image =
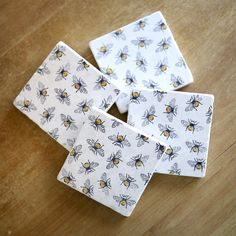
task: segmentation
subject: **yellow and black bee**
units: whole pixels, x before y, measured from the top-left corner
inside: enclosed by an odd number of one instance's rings
[[[126,135],[123,135],[118,133],[117,135],[112,135],[108,137],[108,139],[114,142],[111,143],[115,145],[115,146],[119,146],[120,148],[124,148],[124,146],[129,147],[131,146],[130,142],[127,140]]]
[[[167,25],[165,24],[163,20],[159,20],[161,21],[157,22],[156,27],[154,29],[155,32],[160,31],[165,31],[167,29]]]
[[[95,58],[100,59],[102,57],[104,57],[108,55],[111,51],[111,49],[113,46],[113,44],[104,44],[99,48],[98,49],[97,57]]]
[[[68,62],[65,66],[61,66],[57,72],[57,75],[55,81],[59,81],[63,79],[65,79],[65,81],[70,73],[69,71],[70,69],[70,65]]]
[[[146,185],[149,181],[152,175],[151,173],[146,173],[148,174],[141,173],[140,176],[143,181],[144,181],[144,185]]]
[[[178,163],[174,163],[172,167],[171,165],[171,169],[169,170],[169,174],[172,175],[180,175],[181,173],[181,169],[178,168]]]
[[[69,185],[74,188],[76,188],[76,184],[75,183],[76,179],[75,178],[72,174],[71,172],[67,172],[66,169],[63,168],[61,172],[62,178],[61,178],[65,184]]]
[[[143,19],[141,20],[140,20],[135,23],[134,32],[141,31],[139,30],[144,30],[147,25],[148,25],[147,20],[148,19]]]
[[[183,120],[181,120],[182,125],[186,128],[185,131],[189,131],[193,133],[196,131],[200,131],[203,130],[203,127],[199,125],[199,122],[189,119],[187,120],[189,121]]]
[[[37,110],[36,106],[33,104],[31,100],[26,99],[22,100],[16,101],[16,105],[20,107],[20,109],[27,112],[31,112],[33,110]]]
[[[97,118],[95,115],[91,115],[88,117],[91,122],[90,123],[90,124],[96,131],[100,130],[102,133],[105,133],[105,129],[104,122],[106,121],[101,120],[101,117],[100,119],[98,115]]]
[[[206,114],[207,119],[206,122],[207,124],[211,123],[212,118],[213,110],[212,106],[210,105],[208,110]]]
[[[74,160],[77,161],[79,157],[82,153],[81,148],[82,150],[82,145],[76,145],[70,150],[68,162],[70,163]]]
[[[112,97],[110,94],[107,99],[104,98],[99,106],[100,109],[105,110],[106,110],[111,106],[112,102]]]
[[[121,185],[125,186],[127,190],[128,189],[137,189],[138,187],[138,186],[135,182],[137,181],[129,175],[127,173],[125,177],[122,173],[119,173],[119,177],[121,181]]]
[[[104,152],[104,148],[103,150],[104,145],[103,145],[98,141],[100,140],[96,140],[96,141],[93,139],[87,139],[87,143],[89,144],[89,150],[90,150],[96,155],[98,154],[103,157],[105,155]]]
[[[157,46],[158,46],[158,49],[157,47],[156,52],[164,52],[162,51],[166,52],[171,46],[171,37],[166,38],[168,39],[164,38],[159,42]]]
[[[149,89],[158,89],[159,88],[159,84],[157,83],[152,80],[147,80],[149,81],[143,80],[142,82],[144,86],[145,87]]]
[[[130,97],[130,102],[133,103],[140,104],[140,102],[146,102],[147,100],[141,93],[140,91],[132,90]]]
[[[82,192],[83,193],[89,197],[93,196],[94,192],[93,194],[93,185],[90,184],[90,180],[88,179],[87,179],[84,184],[85,185],[81,186]]]
[[[82,71],[86,70],[87,71],[89,67],[89,65],[84,59],[80,59],[78,62],[77,72],[78,71]]]
[[[124,30],[123,29],[119,29],[115,31],[112,33],[112,36],[117,39],[127,40],[126,39],[126,35],[125,37]]]
[[[105,75],[111,79],[113,79],[117,80],[118,78],[114,70],[110,67],[105,67],[107,68],[101,68],[101,72]]]
[[[73,112],[81,114],[82,113],[85,115],[90,109],[93,104],[94,100],[93,102],[93,99],[90,99],[88,102],[86,99],[84,100],[77,105],[79,107]]]
[[[46,100],[46,99],[49,95],[48,94],[48,90],[47,92],[48,88],[43,84],[44,83],[38,82],[37,96],[40,100],[40,101],[43,105],[44,103]]]
[[[195,96],[196,95],[194,95],[185,103],[189,105],[185,108],[185,111],[190,111],[194,110],[197,111],[202,104],[202,102],[201,104],[202,98],[198,95]]]
[[[155,115],[156,111],[155,112],[155,107],[152,105],[148,111],[147,109],[142,117],[142,121],[143,119],[142,125],[143,127],[149,125],[150,123],[153,124],[155,119],[157,116]]]
[[[163,157],[162,158],[163,161],[167,160],[171,161],[172,160],[177,156],[178,156],[178,153],[181,149],[181,147],[179,146],[174,147],[170,146],[165,150]]]
[[[57,94],[56,97],[63,105],[64,103],[69,106],[70,104],[70,100],[69,96],[71,96],[67,93],[66,89],[62,90],[62,89],[55,88],[54,90],[56,93]]]
[[[142,134],[138,134],[136,138],[137,141],[138,139],[137,146],[138,147],[139,147],[145,144],[145,143],[149,143],[148,139],[149,141],[149,137],[146,136]]]
[[[181,56],[178,60],[178,61],[175,65],[175,66],[180,67],[184,67],[186,70],[186,64],[183,58]]]
[[[165,111],[162,113],[166,113],[167,115],[168,120],[171,122],[173,121],[173,117],[177,115],[177,110],[178,106],[176,104],[175,106],[176,99],[174,98],[168,103],[170,104],[165,105]]]
[[[181,87],[184,83],[184,82],[178,75],[177,77],[173,74],[171,74],[171,81],[172,81],[170,85],[171,85],[175,88]]]
[[[167,148],[163,145],[159,143],[156,143],[156,146],[155,151],[157,154],[157,159],[159,160],[162,156],[164,153],[166,149]]]
[[[65,55],[65,50],[67,49],[63,46],[56,46],[53,50],[51,54],[52,54],[49,58],[49,60],[54,60],[58,59],[60,62],[61,57]]]
[[[131,206],[135,204],[136,203],[133,199],[132,201],[131,198],[129,195],[119,194],[119,196],[113,196],[113,199],[118,203],[120,204],[118,205],[126,208],[129,206]]]
[[[102,189],[102,190],[107,196],[109,193],[110,188],[111,190],[111,182],[110,178],[108,178],[106,173],[104,172],[101,177],[99,181],[98,179],[99,184],[99,188]]]
[[[70,115],[67,115],[67,116],[63,114],[61,114],[61,120],[63,121],[62,125],[63,124],[67,131],[68,129],[72,130],[77,130],[78,128],[75,124],[75,122]]]
[[[123,62],[127,62],[127,60],[130,55],[128,54],[129,50],[128,51],[128,46],[126,46],[122,49],[120,49],[116,55],[116,64],[121,64]]]
[[[154,90],[153,93],[154,97],[157,97],[158,102],[161,102],[164,97],[165,93],[166,94],[168,93],[160,90]]]
[[[153,41],[149,39],[148,39],[145,37],[139,37],[135,40],[133,40],[130,42],[137,46],[139,47],[137,48],[147,48],[148,45],[149,47],[150,43],[151,45]]]
[[[131,74],[130,70],[127,70],[126,73],[126,75],[124,79],[125,83],[126,86],[133,87],[137,84],[137,79],[136,81],[135,75]]]
[[[169,138],[174,139],[172,138],[177,138],[177,133],[176,135],[175,130],[168,125],[163,126],[162,124],[158,124],[159,129],[161,132],[160,136],[161,135],[162,135],[168,140]]]
[[[44,76],[46,74],[50,74],[50,71],[48,67],[47,68],[47,63],[44,63],[37,69],[37,73],[42,76]]]
[[[87,94],[87,92],[88,92],[86,88],[87,86],[84,81],[80,78],[77,78],[74,74],[73,78],[73,82],[72,86],[76,89],[76,93],[78,92],[82,93]]]
[[[100,77],[96,80],[95,84],[96,83],[95,87],[94,88],[95,90],[104,89],[111,83],[107,80],[107,78],[101,75],[102,76],[98,76]]]
[[[48,132],[48,133],[53,139],[57,140],[59,137],[58,133],[57,135],[59,129],[58,128],[54,128],[54,129]]]
[[[90,162],[89,159],[87,162],[81,163],[82,165],[79,170],[78,173],[80,174],[85,173],[85,175],[90,173],[94,172],[96,167],[100,165],[96,162],[92,162],[94,161]]]
[[[166,56],[164,59],[159,61],[156,66],[156,68],[155,66],[156,71],[155,75],[158,76],[167,72],[168,66],[168,60]]]
[[[142,72],[146,72],[147,71],[146,66],[147,68],[147,63],[146,59],[142,56],[140,52],[138,52],[136,56],[136,60],[135,61],[137,68],[141,70]]]
[[[47,109],[44,109],[43,113],[41,114],[41,118],[40,122],[43,126],[46,122],[50,122],[51,120],[54,116],[53,111],[54,113],[55,107],[51,107]]]
[[[144,164],[149,158],[149,156],[148,155],[144,155],[140,154],[138,155],[137,155],[131,158],[131,161],[130,161],[126,164],[131,167],[136,167],[136,169],[140,168],[140,167],[144,166]]]
[[[193,142],[186,141],[186,143],[187,147],[190,149],[190,153],[191,152],[198,153],[196,154],[202,153],[207,151],[207,148],[202,145],[204,144],[195,140],[191,141]]]
[[[117,169],[121,161],[122,163],[121,157],[122,159],[122,157],[120,149],[119,151],[115,152],[117,153],[112,153],[108,159],[107,158],[108,165],[107,163],[106,169],[110,169],[114,167],[117,167]]]
[[[205,161],[204,159],[200,159],[194,158],[194,161],[190,160],[186,162],[190,165],[190,166],[194,168],[194,172],[196,170],[201,170],[203,173],[203,171],[205,168]]]

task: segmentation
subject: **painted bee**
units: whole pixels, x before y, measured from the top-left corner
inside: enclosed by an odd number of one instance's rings
[[[103,125],[105,121],[102,121],[99,117],[99,116],[96,117],[95,115],[91,115],[88,117],[91,122],[90,123],[93,128],[97,131],[99,130],[103,133],[105,133],[105,126]]]
[[[21,100],[16,102],[16,105],[20,107],[20,109],[27,112],[31,112],[33,110],[37,110],[36,106],[33,104],[31,100],[25,99],[23,101]]]
[[[203,130],[203,127],[199,125],[198,126],[199,122],[191,120],[192,119],[188,119],[188,121],[184,120],[181,120],[182,125],[186,128],[185,131],[189,131],[193,133],[196,131],[200,131]]]
[[[77,145],[75,146],[71,149],[69,154],[69,158],[68,162],[70,163],[74,160],[77,161],[79,157],[82,153],[81,148],[82,150],[82,145]]]
[[[54,128],[54,129],[48,132],[48,133],[53,139],[57,140],[59,137],[58,133],[57,135],[58,131],[58,128]]]
[[[114,146],[119,146],[120,148],[124,148],[124,146],[129,147],[131,146],[130,142],[126,139],[126,135],[122,135],[118,133],[117,135],[112,135],[107,138],[112,141],[113,141],[112,144],[116,145]]]
[[[148,174],[141,173],[140,176],[143,181],[144,181],[144,185],[146,185],[149,181],[151,177],[152,174],[150,173],[146,173]]]
[[[50,72],[47,66],[47,63],[43,63],[37,70],[37,73],[40,75],[44,76],[46,74],[50,74]]]
[[[108,165],[107,163],[106,169],[110,169],[114,167],[117,167],[117,169],[121,161],[122,163],[121,157],[122,159],[122,157],[120,149],[119,151],[115,152],[117,153],[112,153],[108,159],[107,158]]]
[[[182,67],[186,68],[186,64],[183,58],[181,56],[178,60],[178,62],[174,65],[178,67]]]
[[[75,178],[72,174],[71,172],[67,172],[66,169],[63,168],[61,172],[62,178],[61,178],[65,184],[69,185],[74,188],[76,188],[76,184],[75,183],[76,179]]]
[[[168,68],[168,60],[166,56],[164,59],[159,61],[156,66],[155,69],[157,70],[155,74],[156,76],[160,75],[164,73],[166,73],[166,72]]]
[[[167,29],[167,25],[165,24],[163,20],[160,20],[156,25],[156,27],[154,29],[155,32],[160,31],[165,31]]]
[[[113,48],[113,44],[105,44],[107,45],[103,44],[98,50],[97,57],[97,59],[101,59],[99,58],[107,56],[111,51],[112,46]]]
[[[189,151],[192,152],[199,154],[199,152],[201,153],[206,152],[207,148],[202,145],[204,144],[195,140],[194,140],[191,142],[186,141],[186,143],[187,147],[191,150]]]
[[[194,167],[194,172],[195,170],[199,170],[203,171],[205,168],[205,161],[204,159],[200,159],[194,158],[194,161],[191,160],[187,161],[190,166],[193,167]]]
[[[133,90],[131,93],[130,98],[130,102],[133,103],[140,104],[140,102],[145,102],[148,100],[140,93],[142,92]]]
[[[169,85],[171,85],[175,88],[182,86],[184,83],[184,82],[178,75],[177,77],[173,74],[171,74],[171,79],[172,83]]]
[[[122,173],[119,173],[119,177],[121,182],[121,185],[123,185],[127,188],[126,189],[132,188],[130,189],[137,189],[138,187],[138,186],[135,182],[137,181],[129,175],[127,173],[125,177]]]
[[[78,62],[77,72],[78,71],[82,71],[86,70],[87,71],[89,67],[89,65],[84,59],[80,59]]]
[[[89,150],[91,150],[95,155],[99,154],[100,156],[104,157],[105,153],[104,155],[104,148],[103,150],[104,145],[103,145],[98,141],[100,140],[96,140],[96,141],[93,139],[87,139],[87,143],[89,144]]]
[[[131,74],[130,70],[127,70],[126,73],[126,77],[124,78],[126,86],[133,87],[137,84],[137,81],[134,74]]]
[[[74,118],[73,120],[72,117],[68,115],[67,116],[63,114],[61,114],[61,120],[63,121],[62,125],[63,124],[65,128],[66,126],[66,130],[70,129],[71,130],[77,130],[78,128],[75,124]]]
[[[155,117],[157,117],[155,114],[155,107],[153,106],[152,105],[148,111],[147,109],[142,117],[142,121],[143,119],[142,125],[143,127],[149,125],[150,123],[153,124],[155,119]]]
[[[119,64],[123,62],[127,62],[128,56],[129,56],[128,51],[128,46],[125,46],[123,49],[119,50],[119,51],[116,55],[117,61],[116,59],[116,64]]]
[[[147,68],[147,62],[145,58],[139,53],[141,52],[138,52],[136,56],[136,62],[135,60],[137,68],[139,68],[142,72],[146,72],[147,71],[146,66]]]
[[[90,108],[93,104],[94,100],[93,102],[93,99],[92,99],[88,101],[86,99],[84,100],[77,105],[79,107],[73,112],[81,114],[82,112],[85,116],[85,112],[86,114],[90,109]]]
[[[103,110],[107,110],[111,105],[112,101],[112,97],[110,94],[106,100],[105,97],[102,101],[102,102],[99,107],[99,108]]]
[[[49,58],[49,60],[54,60],[58,59],[60,62],[61,57],[65,55],[65,53],[64,53],[66,49],[64,46],[59,46],[59,45],[57,46],[53,49],[52,54]]]
[[[165,151],[166,147],[163,145],[159,143],[156,143],[156,146],[155,151],[157,154],[157,159],[159,160],[161,158]]]
[[[98,76],[100,77],[96,80],[95,84],[96,83],[95,87],[93,88],[96,90],[103,89],[107,88],[105,87],[111,83],[105,78],[105,77],[101,75],[102,76]]]
[[[174,97],[169,103],[168,105],[165,105],[165,111],[162,113],[166,113],[167,115],[168,120],[171,122],[173,121],[173,117],[177,115],[177,107],[179,106],[175,105],[176,100]]]
[[[126,39],[126,35],[125,37],[124,30],[123,29],[119,29],[115,31],[112,33],[112,36],[117,39],[127,40]]]
[[[187,102],[188,103],[185,103],[189,105],[185,108],[185,111],[190,111],[195,110],[197,111],[200,106],[201,104],[202,106],[201,100],[202,102],[202,98],[198,95],[195,96],[194,94]]]
[[[134,32],[141,31],[139,30],[144,30],[145,26],[146,28],[147,23],[147,19],[141,19],[143,20],[139,20],[139,21],[135,23]]]
[[[131,198],[129,195],[119,194],[119,196],[113,196],[113,199],[118,203],[120,204],[117,206],[121,206],[127,208],[129,206],[131,206],[135,204],[136,203],[133,199],[132,201]]]
[[[40,100],[40,101],[43,105],[46,100],[46,97],[49,96],[47,90],[47,89],[49,89],[42,84],[44,83],[38,82],[37,96]]]
[[[165,96],[163,95],[168,93],[163,91],[157,90],[153,91],[154,98],[155,97],[157,97],[158,102],[161,102],[164,97]]]
[[[106,68],[101,68],[101,72],[105,75],[111,79],[113,79],[117,80],[118,78],[116,74],[112,68],[108,67]]]
[[[135,40],[132,40],[131,43],[132,43],[136,46],[138,46],[138,48],[147,48],[148,45],[149,47],[150,43],[151,45],[153,41],[148,39],[144,37],[139,37]]]
[[[161,52],[165,51],[166,52],[171,46],[171,37],[166,38],[168,39],[164,38],[159,42],[157,46],[158,46],[158,49],[157,47],[156,52]]]
[[[96,167],[100,165],[96,162],[92,162],[94,161],[90,162],[89,159],[87,162],[81,163],[82,165],[79,170],[78,173],[80,174],[85,173],[85,175],[90,173],[94,172]]]
[[[177,146],[178,147],[173,147],[169,146],[166,150],[163,156],[162,161],[169,160],[169,161],[173,160],[177,155],[178,157],[178,153],[181,149],[181,147]]]
[[[65,66],[61,66],[57,72],[57,75],[55,81],[59,81],[63,79],[65,79],[65,81],[70,73],[69,71],[70,69],[70,65],[68,62]]]
[[[55,88],[54,90],[56,93],[57,94],[56,97],[63,105],[64,103],[69,106],[70,104],[70,100],[69,96],[70,96],[66,91],[66,89],[62,90],[62,89]]]
[[[89,197],[93,196],[94,192],[93,194],[93,185],[90,184],[90,180],[88,179],[87,179],[84,184],[84,186],[81,186],[82,190],[82,194],[83,193]]]
[[[212,106],[209,106],[209,108],[206,114],[207,119],[206,122],[207,124],[211,123],[213,111]]]
[[[153,81],[154,80],[150,80],[148,81],[144,80],[142,81],[144,86],[145,87],[151,89],[158,89],[159,88],[159,84]]]
[[[73,77],[73,82],[72,86],[76,89],[76,93],[79,91],[81,93],[87,94],[87,91],[86,86],[87,86],[84,81],[80,78],[77,78],[74,74]]]
[[[44,109],[43,113],[41,115],[41,119],[40,121],[42,122],[40,122],[43,126],[47,121],[47,123],[51,121],[51,120],[54,116],[53,111],[54,113],[55,107],[51,107],[47,109]]]
[[[137,141],[138,139],[137,146],[138,147],[139,147],[145,144],[145,143],[149,143],[148,139],[149,141],[149,137],[146,136],[141,134],[138,134],[136,138]]]
[[[163,126],[162,124],[158,124],[159,129],[161,132],[160,136],[161,135],[162,135],[168,140],[169,138],[174,139],[172,138],[177,138],[177,134],[173,131],[176,131],[168,125]]]
[[[180,175],[181,173],[181,169],[178,169],[178,164],[176,163],[174,163],[172,167],[171,165],[171,169],[169,170],[169,174],[172,175]]]
[[[111,119],[112,123],[112,126],[110,127],[114,128],[119,127],[117,126],[121,125],[123,124],[115,119]]]
[[[108,178],[106,173],[104,172],[101,177],[99,181],[98,180],[99,184],[101,190],[102,188],[102,190],[107,196],[109,193],[110,188],[111,190],[111,182],[110,178]]]
[[[130,161],[126,164],[131,167],[136,167],[137,170],[139,168],[145,165],[143,164],[148,160],[149,156],[148,155],[144,155],[144,157],[142,154],[138,154],[140,155],[137,155],[131,158],[131,161]]]

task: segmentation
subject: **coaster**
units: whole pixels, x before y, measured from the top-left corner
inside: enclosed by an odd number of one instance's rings
[[[62,42],[59,42],[37,70],[16,98],[14,104],[17,108],[27,116],[52,137],[69,150],[77,137],[80,129],[92,105],[106,111],[110,108],[117,98],[119,91],[113,83],[93,66],[67,45]]]
[[[116,103],[120,112],[123,113],[128,110],[129,96],[129,92],[131,87],[159,89],[167,91],[172,90],[176,90],[193,82],[192,75],[184,59],[172,34],[161,12],[156,12],[152,14],[105,35],[90,42],[90,47],[98,65],[102,72],[116,82],[122,88],[122,92]]]
[[[156,172],[166,174],[172,174],[196,177],[204,177],[206,172],[208,151],[212,119],[214,95],[196,93],[176,92],[166,92],[155,90],[132,90],[130,98],[130,102],[128,114],[128,122],[135,127],[155,136],[155,137],[168,144],[169,146],[162,157],[163,151],[160,147],[157,157],[162,160],[157,167]]]
[[[148,136],[142,132],[106,113],[97,109],[92,109],[79,134],[79,135],[58,176],[58,180],[97,201],[125,216],[130,216],[148,183],[158,163],[156,156],[157,147],[165,145],[154,138]]]

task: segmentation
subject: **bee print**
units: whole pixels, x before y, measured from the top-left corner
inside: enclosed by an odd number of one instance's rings
[[[151,173],[146,173],[148,174],[141,173],[140,176],[143,181],[144,181],[144,185],[146,185],[150,179],[151,177]]]
[[[195,110],[197,111],[200,106],[201,104],[202,106],[201,100],[202,102],[202,98],[198,95],[195,96],[194,94],[187,102],[186,104],[188,105],[185,109],[185,111],[190,111]]]
[[[205,168],[205,161],[204,159],[200,159],[194,158],[194,161],[190,160],[186,162],[190,165],[190,166],[194,168],[194,172],[196,170],[201,170],[203,173],[203,171]]]
[[[137,31],[144,30],[147,24],[147,20],[145,19],[141,20],[139,20],[139,21],[135,23],[134,31],[136,32]]]
[[[113,141],[112,144],[121,148],[124,148],[124,146],[129,147],[131,146],[130,142],[127,140],[126,135],[122,135],[118,133],[117,135],[112,135],[107,138],[112,141]]]
[[[133,201],[129,195],[120,194],[119,196],[113,196],[113,199],[118,203],[120,204],[117,206],[121,206],[127,208],[129,206],[131,206],[135,204],[136,202],[134,200]]]
[[[68,62],[65,66],[61,66],[57,72],[57,75],[55,81],[59,81],[63,79],[65,79],[65,81],[70,73],[69,71],[70,69],[70,65]]]
[[[138,46],[138,48],[147,48],[148,45],[149,47],[150,43],[151,45],[153,41],[148,39],[144,37],[139,37],[135,40],[132,40],[131,43],[132,43],[136,46]]]
[[[83,193],[89,197],[93,196],[94,192],[93,194],[93,185],[90,184],[90,180],[88,179],[87,179],[84,184],[85,185],[81,186],[82,192]]]
[[[31,87],[30,84],[26,84],[23,89],[23,91],[28,90],[26,91],[31,91]]]
[[[162,51],[166,52],[171,46],[171,39],[170,37],[166,38],[168,39],[164,38],[159,42],[157,46],[158,46],[156,50],[156,52],[164,52]]]
[[[119,29],[115,31],[112,33],[112,35],[115,39],[119,39],[126,40],[126,35],[125,37],[124,30],[123,29]]]
[[[165,31],[167,29],[167,25],[162,21],[164,20],[159,20],[161,21],[157,22],[156,27],[154,29],[155,32],[160,31]]]
[[[56,93],[57,94],[56,97],[63,105],[64,103],[69,106],[70,104],[70,100],[69,96],[70,96],[66,91],[66,89],[62,90],[62,89],[55,88],[54,90]]]
[[[112,153],[108,159],[107,158],[108,165],[107,163],[106,169],[110,169],[114,167],[117,167],[117,169],[121,161],[122,163],[121,157],[122,159],[122,157],[120,149],[119,151],[115,152],[117,153]]]
[[[76,180],[74,176],[73,176],[71,172],[67,172],[63,167],[61,174],[62,174],[62,178],[61,178],[65,184],[69,185],[74,188],[76,188],[75,182]]]
[[[113,44],[105,44],[107,45],[103,44],[98,50],[97,57],[97,59],[101,59],[99,58],[107,56],[111,51],[112,46],[113,48]]]
[[[142,121],[142,126],[144,127],[150,124],[150,123],[153,124],[156,117],[155,112],[155,107],[153,106],[152,105],[148,111],[147,109],[142,117],[143,123]]]
[[[168,59],[165,57],[164,59],[159,61],[156,66],[155,68],[156,70],[155,76],[156,74],[156,76],[166,73],[168,66]]]
[[[93,101],[92,99],[88,101],[86,99],[84,100],[77,105],[79,107],[73,112],[77,113],[81,114],[81,113],[85,114],[86,113],[91,109],[89,108],[93,105]]]
[[[37,110],[36,106],[32,103],[33,102],[27,99],[25,99],[23,100],[18,101],[17,100],[16,105],[19,106],[22,111],[31,112],[33,110]]]
[[[171,169],[169,170],[169,174],[172,175],[180,175],[181,173],[181,169],[178,168],[178,164],[176,163],[174,163],[172,167],[171,165]]]
[[[197,124],[200,124],[196,121],[189,119],[187,120],[189,121],[183,120],[181,120],[182,125],[186,128],[185,131],[189,131],[193,133],[196,131],[200,131],[203,130],[203,127]]]
[[[99,107],[100,109],[104,110],[108,109],[111,105],[112,101],[112,97],[110,94],[106,100],[105,97],[102,101],[102,102]]]
[[[131,161],[130,161],[126,164],[131,167],[135,167],[137,169],[143,166],[144,168],[144,164],[149,158],[149,156],[148,155],[144,155],[144,157],[142,154],[138,154],[140,155],[137,155],[131,158]]]
[[[171,77],[171,81],[172,81],[170,85],[171,85],[175,88],[177,88],[183,85],[184,83],[184,82],[178,75],[176,78],[176,76],[172,74]]]
[[[37,96],[40,100],[40,101],[43,105],[46,100],[46,97],[49,96],[48,93],[48,88],[40,82],[38,82]]]
[[[121,64],[123,62],[127,62],[128,56],[129,58],[128,50],[128,46],[125,46],[121,51],[120,49],[116,56],[117,60],[116,59],[116,64]]]
[[[61,57],[65,55],[65,50],[67,49],[63,46],[56,46],[53,50],[50,57],[49,56],[49,60],[57,60],[57,58],[60,62]]]
[[[141,134],[138,134],[136,138],[137,141],[138,139],[137,146],[138,147],[139,147],[145,144],[145,143],[149,143],[148,139],[149,140],[150,139],[146,136]]]
[[[84,59],[80,59],[78,62],[77,72],[78,71],[84,71],[84,70],[88,71],[89,65]]]
[[[173,120],[173,117],[177,115],[177,105],[175,105],[176,99],[174,98],[168,103],[170,104],[165,105],[165,109],[164,113],[167,114],[167,117],[170,122],[174,121]]]
[[[199,152],[201,153],[206,152],[207,148],[202,145],[204,144],[195,140],[191,141],[193,142],[186,141],[186,143],[187,147],[191,150],[189,151],[192,152],[199,154]]]
[[[135,60],[137,68],[141,70],[142,72],[146,72],[147,71],[146,66],[147,68],[147,62],[145,58],[138,52],[136,56],[136,62]]]
[[[73,78],[73,82],[72,86],[76,89],[76,93],[78,92],[82,93],[87,94],[88,92],[86,88],[87,86],[84,81],[80,78],[77,78],[74,74]]]
[[[159,129],[161,132],[160,136],[161,135],[162,135],[168,140],[169,138],[174,139],[172,138],[177,138],[177,133],[176,135],[175,130],[168,125],[163,126],[162,124],[158,124]]]
[[[213,111],[212,110],[212,106],[209,106],[209,108],[206,114],[207,119],[206,122],[207,124],[211,123]]]
[[[131,74],[131,73],[128,69],[126,72],[126,77],[124,78],[126,86],[132,87],[136,87],[135,86],[137,83],[137,79],[136,81],[135,75]]]
[[[43,63],[37,70],[37,73],[42,76],[44,76],[46,74],[50,74],[50,72],[47,66],[47,63]]]
[[[108,67],[106,68],[101,68],[101,72],[107,76],[108,78],[117,80],[118,78],[116,74],[112,68]]]
[[[176,147],[169,146],[166,150],[164,154],[162,159],[163,161],[167,160],[171,161],[172,160],[177,156],[178,156],[178,153],[181,149],[182,148],[178,146]]]
[[[90,162],[89,159],[87,162],[81,163],[82,165],[79,170],[78,173],[80,174],[84,173],[85,175],[90,173],[94,172],[96,167],[100,165],[96,162],[92,162],[94,161]]]
[[[156,143],[156,146],[155,151],[157,154],[157,159],[159,160],[161,158],[165,151],[166,147],[163,145],[159,143]]]
[[[54,113],[55,107],[51,107],[47,109],[44,109],[43,113],[41,115],[41,122],[40,122],[43,126],[47,121],[47,123],[51,121],[51,120],[54,116],[53,111]]]
[[[99,116],[90,115],[89,117],[88,117],[91,122],[90,123],[91,126],[97,131],[99,130],[103,133],[105,133],[105,129],[104,122],[106,121],[102,121],[99,117]]]
[[[164,94],[166,94],[166,92],[158,90],[157,90],[153,91],[154,98],[155,97],[157,97],[158,102],[161,102],[164,97]]]
[[[96,80],[95,84],[96,83],[95,87],[93,88],[96,90],[103,89],[107,88],[105,87],[111,83],[105,78],[105,77],[101,75],[102,76],[98,76],[100,77]]]
[[[181,56],[178,61],[178,62],[174,65],[178,67],[182,67],[186,68],[186,64],[183,58]]]
[[[127,189],[131,188],[129,189],[137,189],[138,187],[138,186],[135,182],[137,181],[129,175],[127,173],[125,177],[122,173],[119,173],[119,177],[121,182],[121,186],[122,184]]]
[[[58,133],[57,135],[58,131],[58,128],[56,128],[52,130],[47,133],[54,139],[57,140],[59,137]]]
[[[142,81],[144,86],[145,87],[149,89],[158,89],[159,88],[159,84],[153,81],[154,80],[150,80],[148,81],[144,80]]]
[[[61,119],[63,123],[62,123],[66,129],[66,130],[70,129],[71,130],[76,130],[78,129],[76,125],[75,126],[75,122],[74,119],[70,118],[72,117],[68,115],[67,116],[63,114],[61,114]]]
[[[131,93],[130,98],[130,102],[138,104],[140,104],[140,102],[145,102],[147,101],[145,97],[140,93],[142,92],[134,91],[134,89]]]
[[[107,196],[109,193],[110,188],[111,190],[111,182],[110,178],[108,178],[106,173],[104,172],[101,177],[99,181],[98,180],[99,184],[99,188],[102,189],[102,190]]]
[[[111,119],[112,123],[111,127],[114,128],[115,128],[122,124],[122,123],[114,119]]]
[[[87,143],[89,144],[89,150],[91,150],[95,155],[99,154],[100,156],[104,157],[105,153],[104,155],[104,148],[103,150],[104,145],[103,145],[98,141],[100,140],[96,140],[96,141],[93,139],[87,139]]]
[[[82,145],[77,145],[75,146],[70,150],[68,162],[70,163],[74,160],[77,161],[79,157],[82,153],[81,148],[82,150]]]

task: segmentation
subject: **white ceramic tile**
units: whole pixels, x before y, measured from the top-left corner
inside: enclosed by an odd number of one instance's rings
[[[159,173],[198,177],[204,177],[206,172],[209,141],[210,137],[211,123],[213,108],[213,103],[214,99],[213,95],[170,91],[171,92],[161,92],[157,90],[134,90],[131,92],[128,116],[128,122],[134,126],[148,133],[165,142],[169,145],[158,166],[156,171]],[[162,150],[160,150],[158,154],[162,154]]]
[[[121,87],[123,92],[117,101],[118,110],[122,113],[128,111],[129,92],[132,87],[161,89],[167,91],[177,89],[187,85],[193,81],[192,75],[182,55],[170,30],[161,12],[157,12],[152,14],[96,39],[90,42],[90,47],[100,69],[105,74],[114,80]]]
[[[119,91],[113,83],[94,67],[71,48],[62,42],[59,42],[37,70],[17,97],[14,102],[15,106],[43,129],[62,145],[69,150],[77,137],[87,113],[92,105],[107,111],[116,100],[118,95]]]
[[[96,109],[92,109],[80,132],[73,148],[67,158],[58,176],[58,180],[88,196],[125,216],[129,216],[132,212],[148,183],[158,163],[156,155],[157,148],[161,145],[165,145],[154,138],[146,136],[146,134],[137,130],[131,126],[100,110]]]

